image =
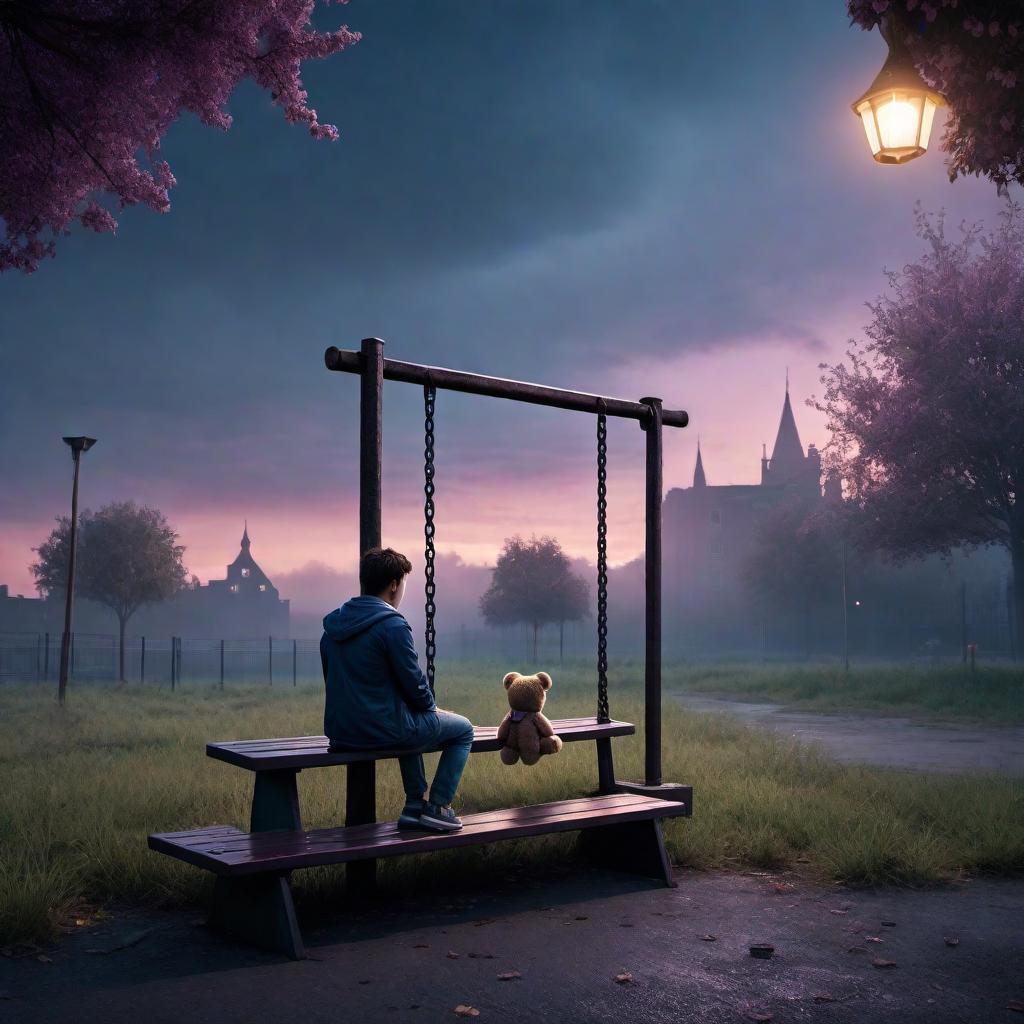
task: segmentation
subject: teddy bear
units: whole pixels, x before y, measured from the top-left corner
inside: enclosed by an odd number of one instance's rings
[[[542,713],[547,691],[552,685],[551,677],[543,671],[531,676],[523,676],[516,672],[508,672],[503,680],[511,709],[498,727],[497,738],[502,745],[500,755],[502,762],[508,765],[515,764],[520,758],[525,765],[534,765],[543,754],[557,753],[562,747],[562,739],[555,734],[551,723]]]

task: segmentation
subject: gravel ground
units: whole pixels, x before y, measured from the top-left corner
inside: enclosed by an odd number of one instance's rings
[[[633,877],[567,863],[539,869],[454,897],[435,890],[414,903],[384,896],[374,909],[298,908],[312,958],[298,963],[236,944],[206,930],[197,912],[116,911],[97,923],[78,928],[50,950],[8,950],[0,960],[0,1019],[15,1022],[193,1022],[421,1022],[462,1020],[456,1007],[474,1007],[483,1022],[707,1022],[751,1020],[845,1022],[991,1022],[1024,1020],[1012,1007],[1024,998],[1024,881],[976,880],[945,889],[863,891],[821,886],[792,875],[677,872],[678,888],[670,889]],[[752,958],[751,944],[773,945],[771,959]]]

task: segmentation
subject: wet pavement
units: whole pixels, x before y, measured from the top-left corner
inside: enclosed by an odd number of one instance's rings
[[[1024,776],[1024,727],[925,723],[905,718],[842,714],[825,714],[788,709],[776,704],[747,702],[675,692],[670,696],[692,710],[730,714],[749,724],[771,729],[804,742],[818,744],[839,761],[905,769],[951,772],[990,772]]]
[[[768,873],[727,874],[678,871],[674,890],[632,877],[567,863],[527,871],[520,882],[505,881],[453,896],[435,892],[414,903],[387,898],[374,910],[319,909],[330,917],[311,921],[309,908],[298,910],[312,958],[298,963],[238,945],[206,930],[194,912],[120,912],[96,926],[84,927],[44,952],[0,958],[0,1019],[25,1024],[64,1022],[307,1022],[311,1024],[450,1021],[554,1022],[717,1022],[721,1021],[990,1022],[1024,1020],[1011,1006],[1024,998],[1024,882],[979,880],[940,890],[852,891]],[[754,959],[748,950],[754,943],[774,946],[771,959]]]

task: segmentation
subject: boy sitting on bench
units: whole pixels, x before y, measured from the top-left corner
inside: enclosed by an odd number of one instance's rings
[[[398,820],[398,828],[423,828],[440,832],[454,832],[464,827],[451,805],[474,739],[474,727],[466,717],[437,708],[426,676],[420,668],[410,625],[398,609],[404,596],[407,576],[413,568],[408,558],[392,549],[374,548],[363,554],[358,568],[361,593],[325,616],[320,648],[326,688],[324,730],[334,750],[411,750],[398,759],[407,800]],[[428,799],[424,798],[427,785],[422,754],[423,748],[442,750]]]

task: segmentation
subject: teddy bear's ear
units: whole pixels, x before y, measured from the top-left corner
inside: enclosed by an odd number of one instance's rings
[[[510,672],[503,678],[503,684],[506,689],[515,681],[520,678],[520,674],[516,672]]]
[[[552,678],[545,672],[537,672],[537,678],[541,683],[544,690],[548,690],[552,685]]]

